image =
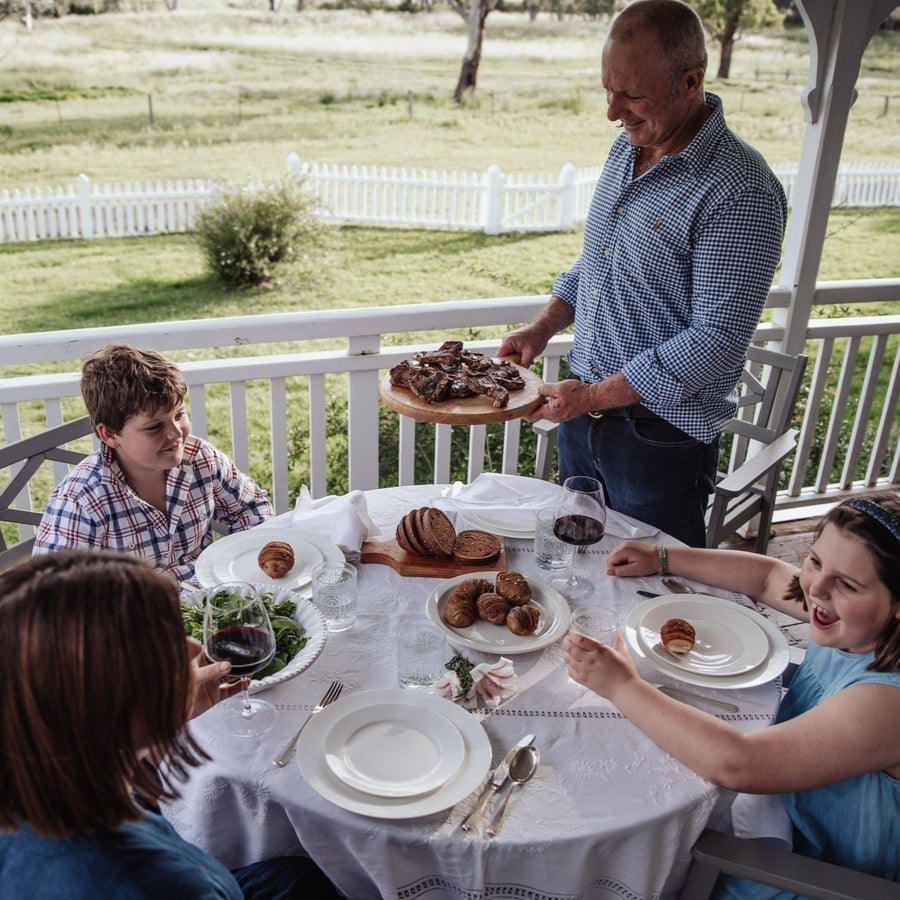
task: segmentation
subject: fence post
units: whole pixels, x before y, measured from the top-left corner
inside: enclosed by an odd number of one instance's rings
[[[559,230],[567,230],[572,227],[574,220],[575,198],[575,182],[576,170],[573,164],[567,162],[561,169],[559,180],[560,197],[559,208],[559,217],[558,226]]]
[[[302,169],[299,156],[295,152],[291,152],[287,158],[287,169],[290,176],[295,179],[302,177]]]
[[[484,232],[492,235],[499,234],[501,230],[502,203],[505,178],[498,165],[491,165],[484,174],[482,181],[482,224]]]
[[[77,177],[77,201],[79,232],[80,237],[87,239],[93,238],[94,234],[90,200],[90,182],[89,177],[82,173]]]

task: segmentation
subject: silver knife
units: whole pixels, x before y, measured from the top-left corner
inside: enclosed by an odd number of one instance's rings
[[[527,734],[511,747],[492,774],[489,783],[485,788],[476,805],[465,820],[461,823],[461,828],[465,831],[471,830],[484,811],[490,801],[508,777],[511,762],[520,749],[532,743],[535,736],[531,734]]]

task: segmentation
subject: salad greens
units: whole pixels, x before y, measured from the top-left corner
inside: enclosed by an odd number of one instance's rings
[[[308,638],[304,633],[304,629],[294,619],[297,607],[294,601],[286,598],[276,602],[273,593],[262,592],[261,596],[269,614],[275,638],[276,649],[274,658],[265,668],[249,677],[256,679],[260,679],[280,671],[306,645]],[[182,614],[187,634],[203,643],[203,629],[204,607],[182,602]],[[228,605],[239,602],[240,598],[223,589],[212,596],[211,601],[221,608],[227,609]]]

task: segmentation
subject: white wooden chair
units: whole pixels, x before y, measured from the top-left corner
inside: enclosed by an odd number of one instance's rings
[[[679,895],[679,900],[705,900],[710,896],[720,873],[734,875],[812,900],[898,900],[900,896],[900,883],[775,848],[757,841],[744,839],[707,829],[699,837],[692,850],[692,862],[687,879]]]
[[[807,360],[805,355],[792,356],[752,345],[748,350],[748,360],[740,379],[737,415],[725,427],[725,431],[733,435],[727,468],[720,472],[707,515],[706,546],[715,547],[741,527],[759,517],[755,551],[764,554],[767,549],[781,464],[796,449],[798,431],[790,427]],[[532,426],[539,437],[539,451],[535,472],[536,477],[548,479],[557,439],[557,425],[541,420]]]
[[[739,384],[739,397],[737,415],[723,429],[734,436],[727,469],[719,474],[707,518],[707,547],[716,547],[726,538],[758,517],[755,551],[764,555],[768,545],[781,464],[796,449],[798,431],[790,427],[807,362],[806,355],[792,356],[752,345],[748,350],[748,359]]]
[[[84,416],[35,435],[12,443],[0,449],[0,470],[7,472],[11,478],[0,494],[0,522],[11,522],[26,528],[19,530],[27,535],[16,543],[9,546],[0,531],[0,571],[30,556],[34,542],[33,530],[39,525],[44,509],[32,510],[28,485],[34,475],[46,461],[70,465],[80,461],[88,454],[68,449],[66,443],[93,433],[89,416]]]

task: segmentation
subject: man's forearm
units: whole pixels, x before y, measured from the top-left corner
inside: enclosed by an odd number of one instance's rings
[[[575,315],[573,307],[569,303],[554,295],[534,321],[531,327],[548,341],[556,334],[571,325],[574,321]]]
[[[630,384],[622,373],[618,372],[600,382],[596,382],[588,386],[591,399],[591,410],[596,411],[641,403],[643,398]]]

